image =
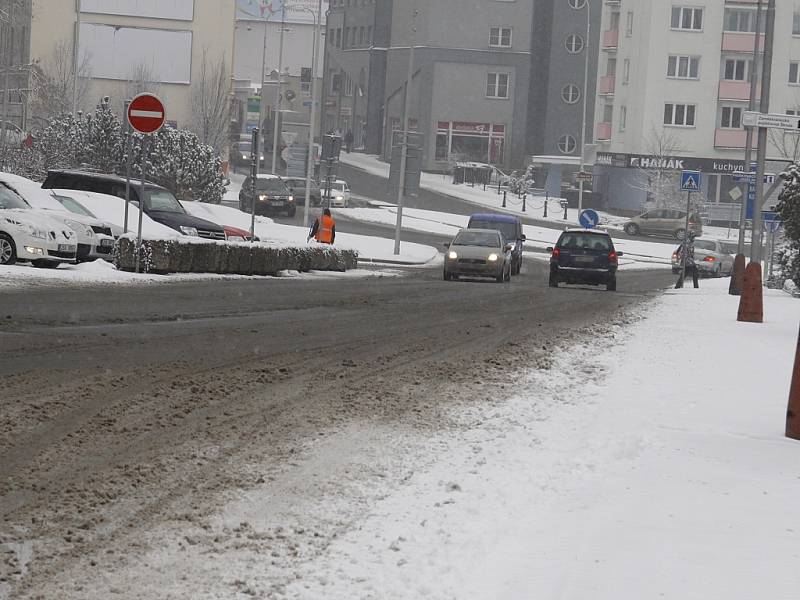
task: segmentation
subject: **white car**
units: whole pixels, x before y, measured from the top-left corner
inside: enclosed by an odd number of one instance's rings
[[[323,205],[336,208],[347,208],[349,205],[351,197],[351,193],[347,182],[343,180],[335,180],[331,185],[330,194],[328,194],[328,190],[323,187],[322,192],[322,199]]]
[[[18,193],[32,208],[47,211],[49,216],[57,219],[76,233],[78,246],[77,257],[78,262],[89,261],[99,258],[107,258],[110,254],[107,237],[111,237],[111,229],[108,224],[95,218],[80,215],[70,212],[54,198],[49,190],[42,189],[38,183],[29,179],[17,175],[6,173],[0,173],[0,181]],[[106,237],[98,240],[97,233],[102,233]],[[112,241],[109,247],[114,247]],[[106,244],[105,248],[100,244]]]
[[[31,210],[24,200],[6,186],[0,186],[0,265],[11,265],[19,260],[30,261],[37,267],[56,267],[63,262],[75,263],[76,259],[77,245],[75,241],[75,233],[40,211]]]

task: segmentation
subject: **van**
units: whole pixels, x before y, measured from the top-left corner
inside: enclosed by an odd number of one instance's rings
[[[527,238],[522,231],[522,224],[520,218],[515,216],[505,214],[483,213],[478,213],[470,216],[468,224],[468,228],[484,229],[493,229],[501,232],[507,243],[513,245],[511,270],[513,275],[520,274],[523,254],[523,244]]]

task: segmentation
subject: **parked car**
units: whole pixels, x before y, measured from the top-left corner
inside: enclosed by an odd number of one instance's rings
[[[281,177],[273,174],[258,174],[256,182],[256,189],[257,199],[255,207],[256,214],[265,216],[282,212],[290,217],[294,217],[296,213],[295,197],[288,189]],[[250,213],[253,205],[253,181],[251,176],[246,177],[239,194],[239,209],[244,212]]]
[[[350,205],[351,195],[350,189],[346,181],[337,179],[331,184],[330,193],[323,186],[322,195],[322,200],[326,207],[346,208]]]
[[[8,186],[0,184],[0,265],[11,265],[19,261],[30,261],[37,267],[56,267],[63,262],[75,263],[77,248],[75,232],[48,216],[46,212],[32,209],[23,198]]]
[[[512,274],[519,274],[521,269],[523,253],[523,244],[527,238],[522,232],[522,225],[521,221],[518,217],[511,215],[484,213],[471,214],[468,224],[468,228],[489,229],[495,229],[501,232],[508,243],[513,244],[512,257]]]
[[[606,231],[583,229],[568,229],[561,233],[555,246],[547,249],[551,254],[550,263],[549,287],[558,287],[559,283],[578,283],[594,285],[606,285],[606,290],[615,291],[617,283],[616,278],[618,264],[618,257],[622,256],[622,252],[616,252],[611,236]]]
[[[656,209],[644,213],[631,219],[624,227],[624,231],[629,235],[648,235],[669,236],[679,240],[684,238],[686,224],[686,211],[674,209]],[[698,237],[702,235],[702,221],[697,213],[691,212],[689,216],[689,229]]]
[[[15,191],[34,209],[46,211],[49,217],[56,219],[76,234],[77,248],[77,262],[86,262],[110,256],[114,243],[110,236],[111,231],[108,224],[96,218],[76,214],[69,211],[51,195],[49,191],[41,188],[37,182],[17,175],[6,173],[0,173],[0,181]],[[98,233],[104,234],[98,238]]]
[[[156,184],[148,182],[145,185],[145,194],[142,211],[151,219],[185,235],[202,237],[206,239],[225,240],[225,234],[222,227],[210,221],[189,215],[181,204],[170,191]],[[42,186],[46,189],[65,190],[82,190],[100,193],[125,199],[126,180],[116,175],[74,170],[50,170]],[[140,185],[130,185],[129,198],[138,206],[140,202]]]
[[[252,237],[249,231],[247,231],[233,226],[225,225],[223,227],[225,231],[227,241],[236,242],[244,242],[253,240],[254,241],[259,241],[258,237]]]
[[[295,204],[301,206],[305,206],[306,186],[306,179],[299,177],[282,177],[284,183],[295,198]],[[312,206],[319,206],[321,201],[321,192],[319,186],[312,178],[310,188],[310,202]]]
[[[502,233],[494,229],[482,229],[469,228],[460,230],[452,241],[447,247],[443,275],[445,281],[457,279],[461,276],[493,277],[498,282],[508,282],[511,278],[513,244],[507,243]]]
[[[98,217],[87,207],[85,203],[79,201],[80,197],[94,193],[73,190],[68,194],[59,194],[57,190],[52,190],[52,196],[68,210],[74,213],[97,219]],[[116,239],[123,233],[123,228],[107,221],[108,229],[97,233],[109,235]]]
[[[695,263],[700,273],[711,276],[718,277],[726,276],[730,275],[733,269],[734,257],[725,250],[721,242],[714,240],[702,240],[696,239],[694,242],[694,255]],[[680,245],[672,254],[672,271],[676,274],[680,272],[681,266]]]

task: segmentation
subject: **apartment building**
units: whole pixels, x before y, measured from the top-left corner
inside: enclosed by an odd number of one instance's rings
[[[416,2],[385,0],[332,0],[327,27],[324,122],[327,129],[352,130],[357,145],[363,145],[368,152],[389,155],[397,130],[401,128],[408,59],[413,30],[415,51],[409,111],[411,128],[418,134],[415,139],[422,147],[424,169],[445,171],[456,160],[480,161],[506,168],[521,168],[535,154],[579,155],[585,57],[590,54],[590,73],[594,72],[593,46],[586,39],[587,17],[595,33],[599,32],[600,0],[541,0],[522,2],[503,0],[433,0]],[[591,125],[594,102],[589,102],[587,122]],[[594,98],[595,77],[591,77],[589,96]],[[587,4],[598,7],[594,14],[585,9]]]
[[[51,69],[66,55],[72,59],[77,44],[78,72],[85,85],[79,85],[78,109],[91,110],[103,96],[109,96],[114,106],[121,108],[125,98],[145,88],[158,94],[165,102],[168,121],[181,127],[190,127],[192,112],[192,92],[200,82],[203,64],[210,68],[223,60],[227,74],[232,73],[234,46],[234,0],[199,1],[194,0],[33,0],[30,45],[31,58],[44,69]]]
[[[742,125],[742,112],[747,111],[754,44],[763,48],[766,10],[762,13],[761,32],[756,33],[756,0],[604,0],[602,20],[603,29],[597,85],[596,114],[597,161],[594,188],[606,197],[607,206],[635,211],[652,198],[652,191],[641,185],[643,170],[655,169],[677,173],[681,168],[703,170],[703,194],[709,202],[728,202],[739,197],[729,173],[744,169],[745,130]],[[770,112],[797,113],[800,108],[800,5],[793,2],[777,2]],[[780,169],[789,160],[798,158],[797,134],[771,131],[767,154],[772,170]]]
[[[28,116],[26,99],[30,96],[30,55],[31,0],[0,0],[0,87],[5,93],[0,100],[0,143],[12,146],[18,145],[28,128]],[[1,134],[5,129],[5,135]]]

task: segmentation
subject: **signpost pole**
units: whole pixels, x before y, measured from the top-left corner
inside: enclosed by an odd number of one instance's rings
[[[135,265],[135,272],[140,273],[141,246],[142,244],[142,231],[143,217],[145,198],[145,191],[146,171],[149,134],[143,136],[142,144],[141,163],[141,182],[139,198],[139,208],[137,234]]]
[[[253,243],[255,238],[255,209],[257,198],[257,181],[259,160],[260,154],[257,152],[251,152],[251,172],[252,176],[251,187],[251,195],[252,199],[251,204],[251,218],[250,229],[251,243]],[[258,148],[259,142],[259,134],[260,130],[257,126],[252,133],[251,144],[251,148]]]
[[[411,88],[413,75],[414,57],[414,46],[416,42],[416,18],[417,14],[416,5],[416,0],[413,1],[412,8],[412,15],[411,34],[404,104],[403,117],[402,141],[399,172],[399,179],[397,201],[397,214],[395,232],[394,255],[400,255],[400,242],[403,212],[403,199],[405,192],[405,182],[407,162],[409,123],[409,107],[411,96]]]
[[[128,231],[129,208],[130,198],[130,188],[132,153],[132,145],[133,129],[128,119],[126,117],[126,133],[127,137],[126,142],[126,179],[125,200],[123,233],[127,233]],[[125,101],[125,115],[129,114],[128,113],[131,100],[129,99]]]
[[[279,42],[279,53],[278,74],[275,99],[275,114],[273,128],[273,140],[272,173],[277,175],[277,156],[279,141],[282,132],[279,131],[279,122],[282,130],[281,116],[282,94],[283,47],[285,24],[285,14],[286,6],[284,1],[281,5],[281,26]]]

